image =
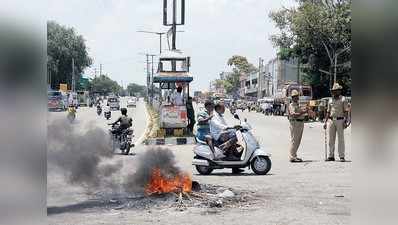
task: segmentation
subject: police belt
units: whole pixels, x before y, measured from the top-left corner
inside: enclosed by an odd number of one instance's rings
[[[344,117],[332,117],[332,120],[343,120],[346,118]]]
[[[290,119],[290,121],[304,122],[304,119]]]

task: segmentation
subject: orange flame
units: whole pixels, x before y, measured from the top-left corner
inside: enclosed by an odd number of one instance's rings
[[[155,168],[152,173],[150,181],[147,185],[145,189],[145,194],[150,195],[154,194],[158,194],[174,192],[191,192],[192,186],[192,180],[189,174],[185,173],[181,173],[173,178],[166,178],[162,176],[161,171],[159,168]]]

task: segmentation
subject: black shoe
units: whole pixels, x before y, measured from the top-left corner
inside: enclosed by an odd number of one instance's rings
[[[324,161],[335,161],[335,158],[333,157],[329,157]]]
[[[345,162],[346,161],[345,158],[340,158],[340,162]]]
[[[244,172],[244,170],[240,168],[232,168],[232,173],[234,174],[238,174]]]
[[[294,158],[290,159],[290,162],[295,163],[303,162],[302,161],[302,159],[298,158]]]

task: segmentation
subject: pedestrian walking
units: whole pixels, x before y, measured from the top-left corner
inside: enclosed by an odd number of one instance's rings
[[[344,133],[344,129],[349,126],[348,113],[349,109],[348,102],[344,96],[342,96],[342,86],[335,82],[331,90],[332,95],[332,99],[328,102],[327,109],[326,117],[324,127],[324,129],[328,129],[329,137],[329,155],[326,161],[335,161],[334,152],[335,152],[335,148],[336,132],[338,137],[338,152],[340,161],[345,162],[345,150]]]
[[[189,96],[187,102],[186,106],[187,110],[188,124],[187,128],[190,134],[192,134],[193,133],[193,129],[196,122],[195,119],[195,114],[194,109],[192,103],[192,97]]]
[[[288,110],[289,119],[290,127],[291,140],[290,147],[290,162],[302,162],[302,159],[297,157],[297,152],[300,145],[303,133],[304,127],[304,115],[307,111],[307,109],[304,109],[300,108],[299,103],[299,92],[295,90],[293,90],[291,95],[292,97],[292,103],[290,103]]]

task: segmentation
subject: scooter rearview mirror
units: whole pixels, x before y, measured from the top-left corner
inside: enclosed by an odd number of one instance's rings
[[[240,120],[239,116],[237,115],[239,114],[234,114],[234,118],[238,120]]]

